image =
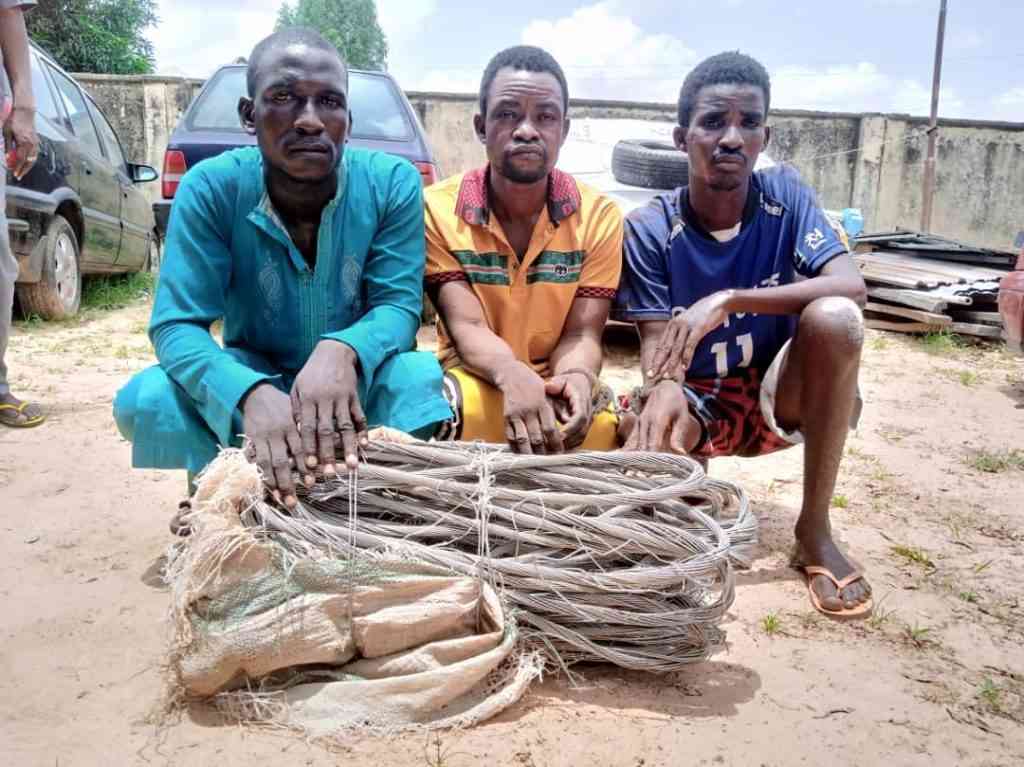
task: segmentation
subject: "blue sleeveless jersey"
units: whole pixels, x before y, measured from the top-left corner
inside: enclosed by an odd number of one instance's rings
[[[696,230],[683,219],[681,189],[658,196],[647,205],[631,212],[626,218],[622,280],[611,316],[624,321],[666,320],[707,296],[724,289],[754,289],[789,284],[798,276],[815,277],[827,262],[848,250],[819,207],[812,192],[790,168],[778,167],[754,173],[751,182],[758,204],[735,238],[723,244]],[[724,325],[707,335],[698,346],[686,377],[697,379],[723,378],[738,375],[741,368],[766,369],[796,328],[797,316],[732,314]]]

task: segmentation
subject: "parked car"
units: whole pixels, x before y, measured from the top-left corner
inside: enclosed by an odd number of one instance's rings
[[[162,180],[162,198],[152,205],[161,237],[166,230],[174,197],[181,179],[188,169],[203,160],[233,148],[256,145],[256,138],[242,130],[237,111],[238,99],[246,93],[246,64],[233,64],[222,67],[210,77],[184,114],[170,137],[165,156]],[[349,73],[349,99],[353,114],[351,146],[383,151],[405,158],[417,167],[426,186],[437,179],[437,169],[423,129],[416,113],[392,76],[386,73],[351,69]]]
[[[56,320],[76,314],[80,305],[83,275],[140,271],[159,262],[159,247],[150,201],[138,185],[159,178],[155,168],[126,161],[117,134],[93,99],[48,55],[34,44],[30,52],[31,74],[37,107],[36,128],[41,142],[37,163],[20,181],[8,174],[6,208],[12,247],[19,264],[17,294],[23,313]]]

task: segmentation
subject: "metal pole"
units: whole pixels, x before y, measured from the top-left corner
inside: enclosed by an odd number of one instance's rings
[[[935,53],[930,119],[928,134],[928,146],[923,185],[921,230],[926,233],[930,231],[931,225],[935,179],[935,160],[937,144],[937,126],[939,95],[947,5],[947,0],[940,0],[940,8]]]

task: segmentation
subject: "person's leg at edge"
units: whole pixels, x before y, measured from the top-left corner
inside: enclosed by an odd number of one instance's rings
[[[856,569],[837,547],[831,535],[829,509],[857,393],[857,381],[863,338],[863,324],[860,311],[854,302],[844,298],[830,297],[817,300],[805,308],[781,371],[775,409],[776,420],[783,429],[802,431],[805,444],[803,498],[801,512],[795,527],[797,546],[796,558],[801,564],[827,567],[840,581]],[[846,586],[839,595],[835,586],[827,577],[815,575],[811,584],[825,609],[834,611],[851,608],[869,599],[871,589],[864,579]]]
[[[27,404],[12,394],[8,384],[5,356],[11,329],[14,293],[19,267],[10,246],[7,220],[5,212],[5,194],[6,172],[0,167],[0,405],[8,405],[14,408],[21,408],[20,412],[8,408],[4,408],[0,423],[9,422],[14,425],[40,424],[44,417],[42,410],[38,405],[33,403]]]

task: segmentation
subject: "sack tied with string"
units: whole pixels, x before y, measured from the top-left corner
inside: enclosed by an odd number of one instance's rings
[[[494,716],[517,700],[540,671],[539,658],[520,650],[517,630],[492,587],[478,578],[452,575],[450,571],[411,559],[329,547],[266,533],[244,522],[264,504],[260,472],[237,450],[225,450],[201,477],[189,521],[193,531],[170,561],[166,576],[172,590],[173,642],[170,665],[175,696],[207,699],[239,720],[289,726],[313,736],[329,736],[354,727],[387,730],[416,726],[467,726]]]

